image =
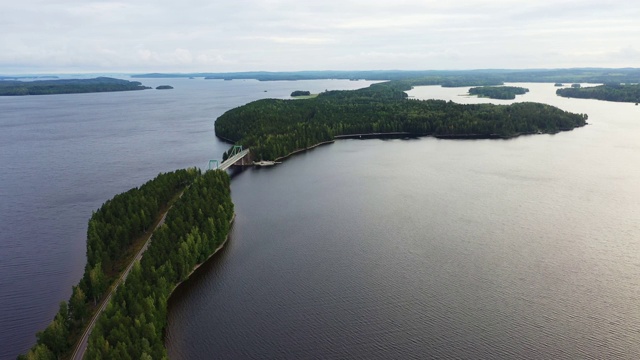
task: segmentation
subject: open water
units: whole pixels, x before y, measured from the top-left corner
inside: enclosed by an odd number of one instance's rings
[[[172,359],[238,358],[319,359],[640,359],[640,107],[629,104],[558,98],[552,84],[523,84],[532,91],[515,101],[541,101],[590,116],[588,126],[554,135],[537,135],[508,140],[439,140],[432,138],[397,140],[344,140],[298,155],[273,168],[248,170],[235,176],[231,184],[237,215],[229,246],[179,289],[170,304],[167,344]],[[462,102],[487,102],[492,100],[462,97],[465,88],[422,87],[409,92],[416,98],[437,98]]]
[[[429,138],[398,140],[342,140],[293,157],[277,167],[244,171],[235,175],[231,187],[237,215],[229,245],[178,289],[170,304],[166,342],[172,359],[305,358],[498,358],[511,359],[640,358],[640,144],[640,108],[630,104],[558,98],[552,84],[524,84],[532,91],[515,101],[539,101],[589,115],[589,126],[553,135],[537,135],[508,140],[440,140]],[[92,210],[117,193],[143,183],[160,172],[193,165],[203,167],[229,147],[214,138],[212,121],[227,109],[267,96],[285,98],[292,90],[321,90],[367,86],[364,82],[334,81],[284,82],[177,80],[143,80],[144,85],[171,84],[175,90],[14,98],[0,98],[0,338],[0,359],[11,359],[33,344],[35,331],[46,326],[83,271],[86,223]],[[409,92],[411,96],[466,102],[511,102],[463,97],[467,88],[420,87]]]
[[[367,86],[372,82],[337,80],[283,82],[231,81],[192,79],[140,79],[145,86],[174,85],[174,90],[149,90],[128,92],[12,97],[0,97],[0,359],[13,359],[34,345],[36,332],[45,328],[57,312],[59,302],[69,298],[72,286],[80,280],[85,264],[86,226],[91,213],[116,194],[140,185],[162,172],[193,166],[206,168],[209,159],[218,159],[231,146],[215,139],[213,124],[216,118],[229,109],[265,97],[288,98],[293,90],[308,90],[315,93],[330,89],[350,89]]]

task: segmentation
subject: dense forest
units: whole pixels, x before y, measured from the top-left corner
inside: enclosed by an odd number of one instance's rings
[[[105,77],[99,77],[92,79],[73,79],[51,80],[21,81],[0,81],[0,96],[40,95],[81,93],[106,92],[140,90],[149,89],[149,87],[142,86],[140,82],[117,79]]]
[[[86,358],[91,359],[160,359],[167,358],[166,350],[163,343],[163,331],[167,322],[167,300],[177,284],[186,279],[194,267],[207,259],[227,238],[234,210],[230,195],[230,178],[225,172],[213,169],[196,178],[168,213],[165,223],[155,231],[150,245],[139,263],[135,264],[125,283],[119,287],[105,311],[100,317],[90,337]]]
[[[36,335],[37,344],[21,359],[55,359],[67,354],[80,335],[95,309],[96,305],[127,265],[123,260],[132,258],[134,242],[149,231],[170,202],[175,197],[198,176],[198,172],[193,169],[163,173],[139,187],[117,195],[103,204],[91,217],[88,224],[87,239],[87,261],[84,274],[79,284],[73,287],[70,300],[61,302],[58,313],[48,327]]]
[[[469,89],[469,94],[478,96],[482,97],[486,97],[494,99],[515,99],[516,95],[521,95],[527,93],[529,89],[520,87],[508,86],[484,86],[482,87],[474,87]]]
[[[560,96],[572,98],[578,98],[593,99],[620,102],[629,102],[636,103],[640,102],[640,84],[631,84],[627,85],[623,84],[606,84],[593,87],[575,87],[559,89],[555,93]]]
[[[408,100],[405,91],[416,85],[421,84],[421,80],[408,80],[375,84],[367,88],[353,91],[330,91],[322,93],[317,98],[301,100],[284,100],[268,99],[256,101],[228,111],[215,121],[216,135],[250,148],[253,158],[257,160],[275,160],[299,149],[303,149],[322,142],[332,140],[339,135],[400,132],[417,135],[431,135],[445,137],[498,137],[505,138],[534,133],[553,133],[585,125],[588,116],[566,112],[552,106],[536,103],[518,103],[506,106],[487,104],[465,105],[439,100]]]

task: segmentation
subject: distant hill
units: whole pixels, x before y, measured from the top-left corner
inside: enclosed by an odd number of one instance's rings
[[[144,86],[139,82],[103,77],[90,79],[73,79],[51,80],[24,81],[10,80],[4,80],[0,81],[0,96],[42,95],[59,94],[86,93],[125,91],[150,89]]]
[[[581,98],[603,100],[607,101],[639,103],[640,101],[640,84],[630,84],[626,85],[622,84],[606,84],[593,87],[575,87],[559,89],[556,92],[557,95],[571,98]]]
[[[40,79],[56,79],[60,78],[58,76],[48,75],[37,75],[33,76],[0,76],[0,81],[3,80],[20,80],[27,79],[31,80]]]
[[[420,78],[424,84],[448,86],[448,87],[463,86],[501,85],[505,82],[539,82],[562,83],[640,83],[640,68],[623,68],[619,69],[601,68],[576,68],[574,69],[521,69],[469,70],[417,70],[413,71],[393,70],[345,71],[308,71],[286,72],[267,72],[263,71],[247,72],[215,73],[154,73],[133,75],[134,78],[179,78],[200,77],[208,79],[228,80],[233,79],[254,79],[262,81],[285,80],[342,79],[356,80],[360,79],[369,80],[403,80]]]

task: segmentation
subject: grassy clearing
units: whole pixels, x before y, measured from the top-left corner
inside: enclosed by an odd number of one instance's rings
[[[320,94],[313,94],[309,95],[303,96],[297,96],[291,98],[295,99],[309,99],[317,97]]]

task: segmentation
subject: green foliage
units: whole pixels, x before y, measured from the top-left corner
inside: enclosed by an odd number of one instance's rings
[[[194,267],[208,258],[225,240],[230,228],[230,222],[233,216],[233,205],[231,201],[229,176],[224,171],[214,170],[206,172],[195,179],[168,213],[164,224],[155,231],[150,245],[139,263],[135,264],[127,279],[126,283],[119,287],[107,308],[98,321],[90,337],[86,357],[90,359],[167,359],[162,336],[166,323],[167,301],[175,286],[187,277]]]
[[[171,199],[200,175],[199,171],[191,169],[161,174],[139,187],[118,195],[105,203],[92,215],[88,223],[87,240],[87,263],[83,277],[78,285],[72,287],[72,294],[68,303],[62,302],[58,313],[46,329],[37,334],[37,343],[25,357],[31,359],[45,359],[50,355],[57,359],[68,352],[72,343],[69,336],[79,334],[89,316],[91,305],[95,306],[113,282],[117,274],[123,269],[116,266],[121,258],[129,251],[135,239],[147,232],[161,212]]]
[[[54,319],[44,330],[36,333],[37,344],[29,350],[28,354],[18,356],[18,359],[25,360],[40,360],[59,359],[70,349],[69,334],[71,323],[66,302],[61,301],[59,310]]]
[[[19,356],[18,359],[33,360],[57,360],[56,355],[43,344],[37,344],[28,352],[26,356]]]
[[[97,300],[101,297],[106,289],[108,284],[103,271],[101,263],[97,263],[95,267],[89,269],[89,275],[89,286],[88,286],[91,290],[93,298],[94,306],[97,304]]]
[[[149,89],[148,87],[142,86],[140,82],[117,79],[105,77],[90,79],[75,79],[53,80],[41,80],[24,82],[22,81],[0,81],[0,96],[35,95],[62,94],[104,92],[139,90]]]
[[[484,86],[482,87],[475,87],[469,89],[469,94],[474,95],[496,99],[515,99],[516,95],[521,95],[527,93],[529,89],[520,87],[506,86]]]
[[[68,310],[73,321],[81,326],[84,322],[88,313],[88,309],[87,300],[86,296],[83,290],[78,286],[72,286],[72,295],[69,301]]]
[[[640,84],[607,84],[599,86],[589,87],[566,88],[556,90],[556,94],[560,96],[574,98],[579,98],[594,99],[618,102],[629,102],[636,103],[640,102]]]
[[[309,96],[311,95],[310,91],[306,91],[296,90],[297,91],[293,91],[290,95],[292,97],[305,96]]]
[[[161,85],[156,87],[157,90],[164,90],[173,89],[173,87],[169,85]]]
[[[117,195],[105,203],[94,213],[89,221],[87,236],[87,263],[83,280],[81,284],[88,296],[99,296],[101,292],[100,286],[96,287],[91,286],[90,271],[101,264],[104,272],[110,273],[121,270],[115,268],[118,259],[122,257],[134,240],[149,230],[161,208],[169,202],[173,196],[190,183],[197,175],[197,171],[193,169],[187,170],[183,169],[168,173],[161,174],[139,187]]]
[[[372,133],[394,133],[399,132],[417,135],[431,135],[445,137],[501,137],[505,138],[532,133],[553,133],[585,125],[587,115],[573,114],[548,105],[533,103],[519,103],[506,106],[487,104],[464,105],[440,100],[408,100],[405,91],[417,84],[421,84],[421,80],[397,81],[375,84],[367,88],[353,91],[327,91],[313,99],[299,100],[285,100],[269,99],[259,100],[228,111],[216,120],[215,127],[217,135],[251,148],[252,157],[257,160],[275,160],[297,150],[306,148],[322,142],[333,140],[335,136]]]
[[[64,319],[62,314],[58,313],[51,324],[49,324],[45,330],[36,334],[37,341],[38,343],[46,346],[56,357],[60,357],[63,353],[67,351],[69,346],[68,339],[69,331],[66,319]]]

